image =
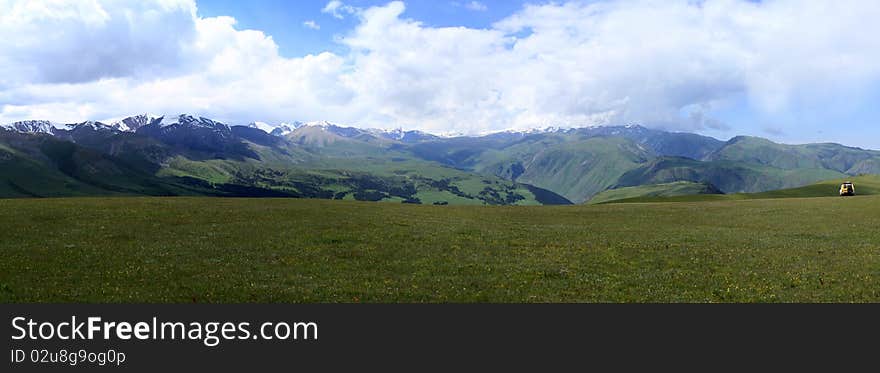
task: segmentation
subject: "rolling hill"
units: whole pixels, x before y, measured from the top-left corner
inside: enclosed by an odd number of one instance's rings
[[[472,169],[477,172],[496,175],[555,191],[573,201],[580,202],[612,185],[628,170],[636,167],[649,159],[649,154],[643,147],[625,138],[613,137],[572,138],[560,135],[532,136],[501,150],[491,149],[476,157]]]
[[[843,177],[843,173],[837,171],[821,168],[795,168],[783,169],[757,163],[727,160],[719,161],[699,161],[687,158],[671,157],[658,157],[627,172],[620,177],[615,187],[627,187],[668,183],[678,181],[687,181],[701,183],[710,183],[725,193],[756,192],[795,187],[815,182],[821,180]]]
[[[480,137],[437,139],[412,145],[406,148],[415,156],[435,161],[464,170],[493,175],[542,187],[558,193],[575,202],[583,202],[606,190],[634,186],[664,184],[681,181],[711,184],[724,193],[757,192],[801,186],[823,180],[863,173],[880,172],[874,168],[880,161],[879,152],[830,144],[787,145],[774,143],[764,139],[740,136],[726,142],[694,134],[667,132],[631,125],[529,132],[509,132]]]
[[[838,196],[839,185],[845,181],[850,181],[854,183],[856,188],[856,196],[880,195],[880,175],[865,175],[861,176],[851,177],[823,181],[801,187],[784,189],[755,193],[717,194],[702,194],[696,193],[676,195],[651,195],[647,193],[631,193],[627,196],[613,200],[608,200],[605,202],[620,203],[645,202],[689,202],[762,199],[797,198],[844,198]],[[634,188],[632,189],[640,191],[648,186]]]
[[[880,152],[848,147],[837,144],[826,143],[818,144],[792,145],[778,144],[762,138],[739,136],[730,140],[722,147],[703,158],[708,161],[736,161],[763,165],[786,170],[797,169],[826,169],[852,175],[863,174],[880,174]]]
[[[457,170],[388,149],[390,140],[350,128],[333,127],[331,133],[317,126],[303,126],[283,137],[270,135],[259,129],[226,125],[208,119],[182,115],[175,120],[155,119],[143,120],[135,132],[118,130],[114,127],[95,122],[73,125],[47,133],[0,130],[0,167],[5,181],[0,189],[0,197],[84,196],[89,195],[198,195],[244,197],[297,197],[435,204],[569,204],[568,200],[548,190],[491,176]]]

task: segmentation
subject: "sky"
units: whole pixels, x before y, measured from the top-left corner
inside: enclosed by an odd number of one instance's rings
[[[165,114],[189,113],[235,124],[326,120],[359,127],[417,129],[440,134],[478,134],[511,129],[636,124],[654,128],[699,133],[725,139],[738,135],[762,136],[783,143],[832,142],[880,150],[880,15],[880,2],[873,0],[644,0],[470,1],[420,0],[398,1],[342,0],[289,1],[175,0],[0,0],[0,124],[30,118],[69,123],[90,120],[110,121],[138,113]]]

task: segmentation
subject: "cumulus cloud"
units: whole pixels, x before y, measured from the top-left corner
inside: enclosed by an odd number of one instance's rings
[[[257,30],[238,30],[233,17],[199,17],[192,1],[164,0],[129,2],[95,0],[71,5],[49,1],[0,2],[0,122],[34,117],[62,121],[109,118],[141,112],[193,112],[233,123],[324,119],[361,126],[472,133],[515,128],[631,123],[635,122],[679,130],[723,130],[730,127],[714,115],[735,105],[769,115],[880,83],[880,22],[880,3],[874,1],[774,0],[757,3],[736,0],[674,1],[574,1],[528,6],[487,28],[433,27],[405,17],[406,5],[400,1],[358,10],[339,1],[330,1],[322,11],[332,15],[357,17],[357,26],[337,39],[349,50],[344,55],[328,52],[296,58],[281,57],[272,38]]]
[[[308,21],[303,22],[303,26],[310,29],[315,30],[320,30],[320,25],[315,22],[316,21],[310,20],[306,20]]]
[[[478,1],[470,1],[464,5],[465,7],[466,8],[475,11],[487,11],[488,7],[483,3]]]
[[[357,8],[347,5],[342,2],[338,0],[330,0],[325,6],[322,10],[322,13],[330,14],[334,17],[338,19],[343,19],[348,14],[353,14],[357,12]]]
[[[279,57],[277,45],[271,37],[257,30],[238,30],[233,17],[198,18],[191,1],[159,0],[153,2],[149,12],[138,9],[148,2],[94,2],[108,14],[124,14],[123,19],[114,21],[132,29],[141,27],[139,13],[144,13],[157,19],[174,18],[181,7],[187,10],[185,33],[169,31],[158,25],[142,35],[143,43],[128,46],[138,56],[158,53],[149,62],[131,61],[135,66],[125,70],[108,70],[104,63],[82,63],[76,58],[100,48],[89,43],[81,45],[82,49],[54,44],[53,34],[63,35],[67,38],[88,37],[112,38],[117,29],[98,28],[79,36],[84,28],[101,26],[87,16],[78,16],[80,24],[56,30],[62,24],[50,22],[28,22],[22,27],[33,31],[38,48],[23,43],[12,49],[0,48],[0,60],[14,60],[36,48],[36,53],[56,53],[57,57],[45,60],[37,59],[27,63],[2,64],[0,70],[7,68],[31,73],[26,78],[6,82],[0,90],[0,121],[5,122],[29,118],[45,118],[64,122],[116,118],[135,113],[149,112],[158,114],[189,112],[223,119],[233,123],[243,123],[249,118],[281,121],[300,116],[314,118],[348,97],[347,89],[340,84],[343,58],[329,53],[290,59]],[[162,54],[163,49],[151,50],[149,45],[175,45],[174,53]],[[0,34],[0,40],[15,40],[13,27]],[[77,19],[75,11],[65,10],[60,16]],[[59,65],[70,67],[71,73],[57,73]],[[34,20],[58,18],[58,14],[49,14]],[[111,57],[125,60],[131,56],[122,53]],[[67,48],[74,50],[68,55],[60,55]],[[89,15],[96,8],[81,10]],[[161,69],[155,70],[153,60]],[[14,73],[2,77],[17,77]],[[80,70],[90,73],[77,75]]]
[[[0,60],[5,68],[0,68],[0,87],[23,83],[78,83],[103,78],[136,75],[161,75],[181,70],[189,64],[185,48],[198,36],[193,21],[195,6],[192,1],[147,1],[127,2],[125,7],[94,1],[64,1],[30,0],[26,1],[0,1]]]

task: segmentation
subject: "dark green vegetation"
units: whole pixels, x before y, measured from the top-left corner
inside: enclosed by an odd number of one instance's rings
[[[825,169],[783,169],[751,163],[724,161],[698,161],[686,158],[661,157],[655,159],[627,172],[621,176],[616,187],[622,187],[669,183],[677,181],[684,181],[708,183],[727,193],[750,192],[763,191],[794,187],[832,178],[843,177],[842,173]]]
[[[0,199],[0,302],[608,302],[878,302],[880,293],[880,196],[843,197],[658,204],[614,204],[548,207],[440,206],[288,199],[147,198]]]
[[[480,138],[460,138],[419,143],[411,146],[413,154],[458,168],[501,177],[538,186],[558,193],[574,202],[583,202],[606,190],[637,186],[674,183],[681,181],[711,185],[724,193],[749,193],[802,186],[819,181],[866,173],[880,173],[880,152],[830,144],[785,145],[754,137],[737,137],[726,142],[692,134],[663,132],[638,126],[585,128],[533,134],[497,134]]]
[[[185,196],[286,197],[382,201],[416,204],[525,205],[582,203],[609,189],[612,197],[663,196],[702,191],[691,187],[660,193],[656,187],[629,189],[624,188],[683,182],[706,185],[724,193],[752,193],[798,187],[825,180],[864,174],[880,174],[880,152],[830,144],[784,145],[753,137],[737,137],[726,142],[694,134],[666,132],[637,126],[614,126],[531,132],[507,132],[478,137],[443,138],[415,131],[384,132],[317,123],[273,130],[272,135],[254,127],[231,126],[208,119],[182,115],[177,118],[130,117],[123,121],[124,126],[88,122],[57,128],[47,122],[21,123],[0,128],[0,197],[117,196]]]
[[[247,197],[287,197],[386,201],[419,204],[464,204],[507,205],[569,204],[568,200],[548,190],[503,179],[498,176],[477,174],[418,159],[390,148],[392,141],[365,134],[355,138],[348,138],[314,127],[305,127],[284,138],[246,127],[231,127],[206,120],[195,125],[146,126],[133,133],[83,126],[54,135],[19,133],[0,129],[0,197],[119,196],[206,196]]]

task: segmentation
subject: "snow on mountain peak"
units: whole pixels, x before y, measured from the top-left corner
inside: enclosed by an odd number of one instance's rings
[[[159,124],[162,128],[176,125],[196,127],[214,128],[221,127],[230,128],[226,124],[209,119],[204,117],[187,114],[180,114],[176,116],[167,115],[163,116],[159,119]]]
[[[127,132],[135,132],[140,128],[148,125],[153,123],[162,117],[154,115],[148,114],[141,114],[122,119],[111,124],[110,127],[114,128],[120,131]]]
[[[354,137],[367,134],[396,141],[407,142],[424,141],[439,137],[484,136],[498,134],[505,134],[523,136],[550,133],[566,133],[579,130],[588,130],[613,135],[624,133],[637,135],[650,130],[636,123],[614,126],[601,125],[583,126],[561,126],[536,127],[528,129],[511,129],[500,131],[491,131],[474,134],[468,134],[459,132],[431,133],[415,130],[405,130],[400,127],[392,129],[362,129],[338,124],[324,120],[304,122],[295,121],[288,123],[271,124],[266,122],[256,121],[249,123],[247,127],[255,128],[276,136],[284,136],[302,127],[313,127],[345,137]],[[97,130],[102,129],[111,129],[124,132],[134,132],[143,127],[150,125],[158,125],[163,128],[176,125],[206,128],[218,130],[230,129],[228,125],[203,117],[189,114],[167,115],[160,116],[147,114],[140,114],[116,121],[108,125],[100,122],[90,121],[73,124],[63,124],[42,120],[29,120],[0,125],[1,127],[18,132],[56,134],[57,130],[68,131],[84,126]]]
[[[304,125],[302,122],[295,121],[292,123],[283,122],[276,125],[270,124],[265,122],[255,121],[247,125],[247,127],[259,129],[263,131],[272,135],[279,136],[283,136],[288,134],[292,132],[296,129]]]
[[[319,127],[323,129],[326,129],[332,127],[338,127],[338,126],[332,123],[325,120],[320,120],[322,121],[317,121],[307,122],[302,124],[301,127]]]
[[[270,133],[276,129],[277,127],[264,122],[253,122],[247,125],[249,126],[247,127],[259,129],[267,133]]]
[[[78,128],[89,128],[93,130],[112,129],[114,128],[103,123],[89,120],[90,121],[86,121],[79,123],[71,124],[67,124],[68,129],[72,130]]]
[[[270,132],[268,132],[272,135],[279,136],[284,136],[303,126],[302,122],[296,121],[292,123],[281,123]]]
[[[402,140],[405,136],[407,132],[403,131],[400,127],[396,129],[390,129],[392,130],[384,129],[367,129],[366,131],[374,135],[390,139],[397,140]]]
[[[10,130],[25,133],[37,133],[54,134],[56,130],[66,130],[67,126],[63,124],[53,122],[44,120],[27,120],[4,124],[1,126]]]

